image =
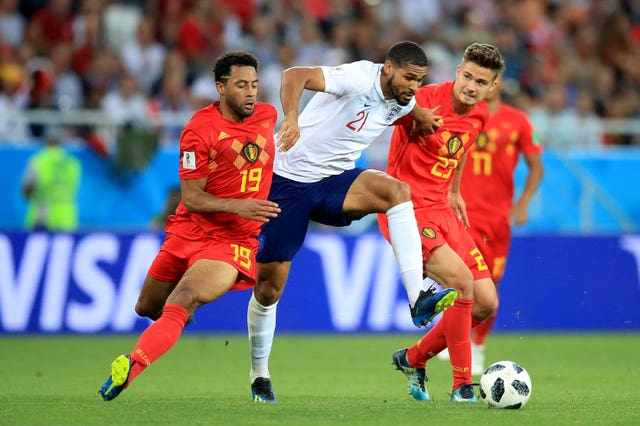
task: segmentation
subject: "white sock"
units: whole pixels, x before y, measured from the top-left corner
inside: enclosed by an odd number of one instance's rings
[[[252,293],[247,312],[247,319],[249,341],[251,360],[250,380],[252,384],[257,377],[270,378],[268,363],[275,332],[277,302],[272,305],[266,307],[260,304]]]
[[[386,213],[391,243],[396,258],[411,307],[413,306],[418,297],[423,284],[423,270],[422,251],[420,235],[411,200],[392,207]]]
[[[423,287],[425,290],[431,288],[432,286],[435,287],[437,292],[441,291],[444,289],[439,283],[432,279],[428,277],[425,277],[423,281]]]

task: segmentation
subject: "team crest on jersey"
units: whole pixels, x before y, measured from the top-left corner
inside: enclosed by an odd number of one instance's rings
[[[462,147],[463,143],[460,137],[456,135],[453,135],[447,142],[447,148],[450,155],[453,155]]]
[[[436,233],[433,229],[429,227],[426,227],[422,229],[422,235],[426,237],[426,238],[433,239],[436,237]]]
[[[488,141],[488,138],[486,133],[481,131],[477,138],[475,143],[477,148],[480,149],[485,149],[487,145]]]
[[[385,121],[390,122],[395,121],[397,114],[401,111],[402,107],[398,105],[393,105],[389,110],[386,116]]]
[[[253,142],[249,141],[243,148],[243,152],[242,150],[244,156],[250,163],[254,163],[258,158],[259,152],[259,147]]]

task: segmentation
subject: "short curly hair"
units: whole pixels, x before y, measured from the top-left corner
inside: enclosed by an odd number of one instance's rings
[[[215,64],[213,72],[214,72],[214,77],[216,82],[225,82],[225,80],[229,78],[232,66],[249,66],[254,68],[257,73],[259,64],[258,59],[251,53],[244,51],[229,51],[219,56]]]
[[[389,49],[385,59],[391,61],[395,66],[404,67],[408,65],[425,66],[429,66],[429,61],[427,56],[423,49],[416,43],[409,41],[403,41],[395,44]]]

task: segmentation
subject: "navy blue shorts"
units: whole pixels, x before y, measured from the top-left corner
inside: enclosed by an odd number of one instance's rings
[[[263,224],[259,238],[260,246],[257,256],[257,262],[291,261],[300,248],[304,241],[310,220],[323,224],[337,227],[348,226],[353,221],[344,214],[343,207],[344,200],[351,185],[364,169],[357,168],[352,170],[346,171],[339,175],[329,177],[313,183],[301,183],[274,174],[269,199],[278,204],[281,210],[277,218],[271,220],[267,223]]]

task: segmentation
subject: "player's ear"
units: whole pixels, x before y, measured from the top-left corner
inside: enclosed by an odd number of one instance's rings
[[[390,60],[386,60],[384,63],[383,70],[385,75],[390,76],[392,75],[394,70],[394,66],[392,62]]]
[[[216,88],[220,96],[223,96],[225,91],[225,85],[223,82],[219,81],[217,81],[216,84]]]

